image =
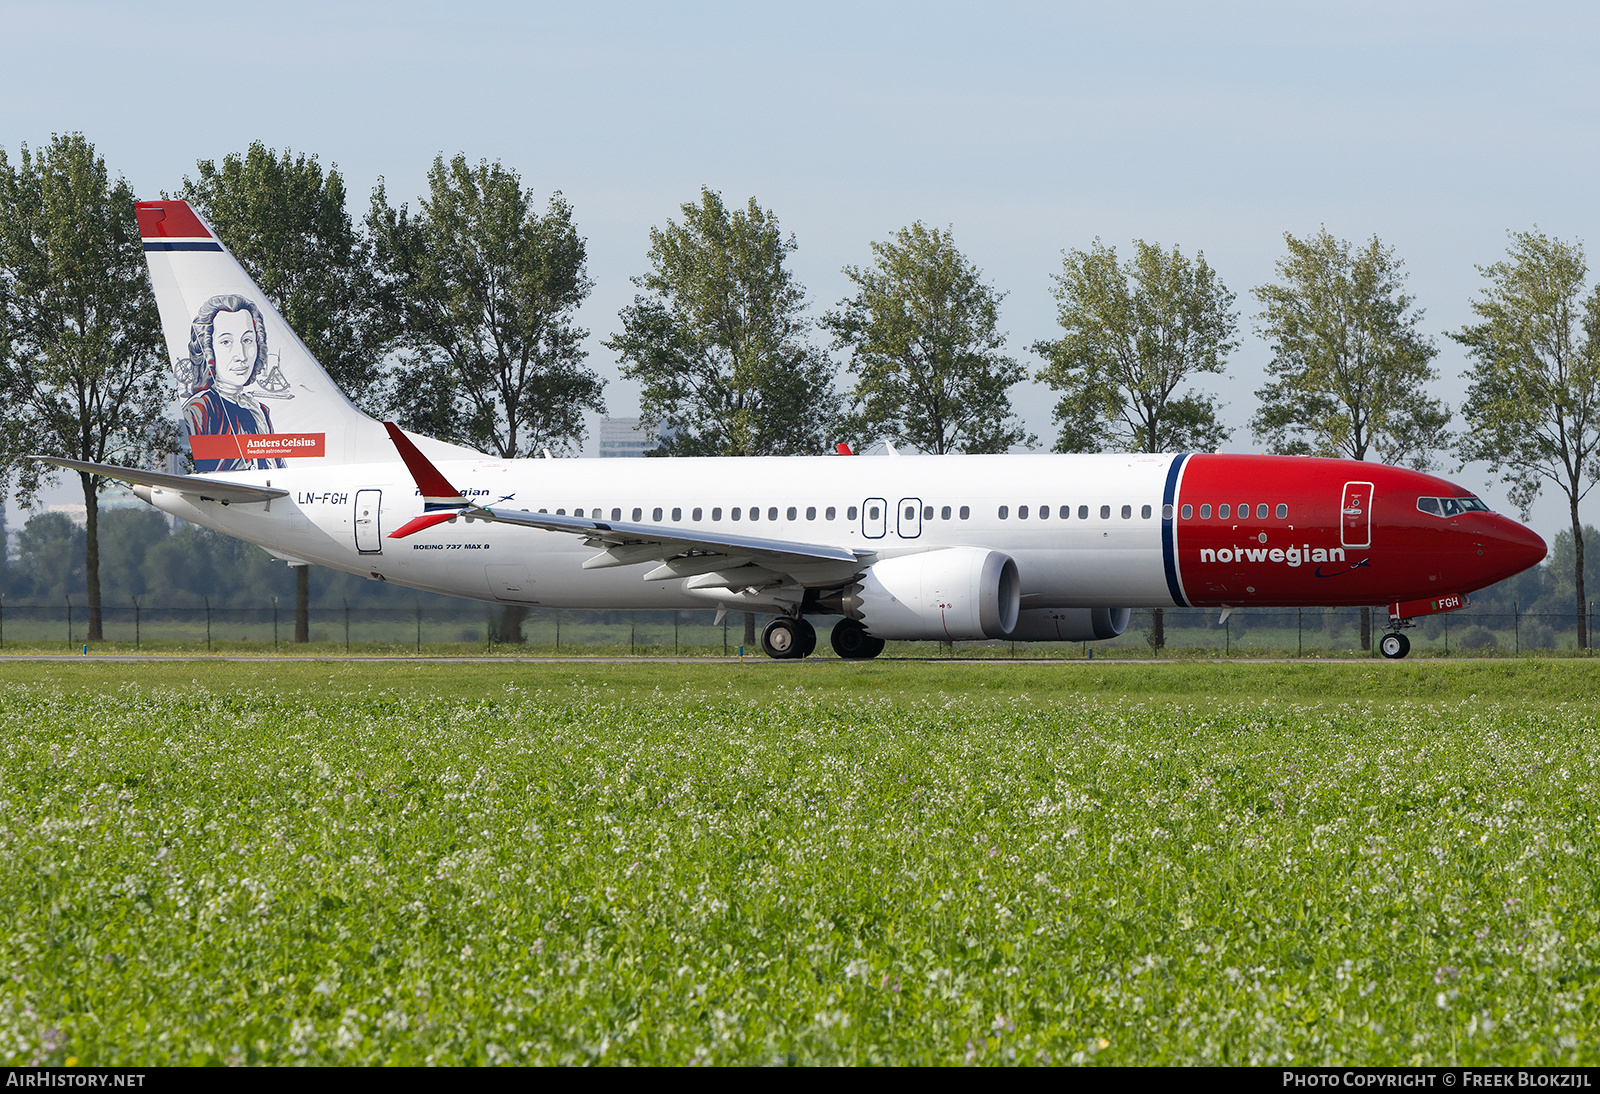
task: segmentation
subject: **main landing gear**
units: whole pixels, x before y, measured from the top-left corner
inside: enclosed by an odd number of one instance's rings
[[[1380,653],[1387,659],[1402,659],[1409,653],[1410,647],[1409,639],[1401,632],[1391,632],[1385,634],[1378,643]]]
[[[809,656],[816,648],[817,636],[814,627],[803,618],[780,616],[768,623],[762,633],[760,640],[762,650],[769,657],[776,659],[797,659]],[[860,623],[849,619],[842,619],[833,626],[831,644],[840,658],[850,660],[866,660],[878,656],[886,646],[884,640],[869,635]]]
[[[815,630],[811,624],[803,619],[781,616],[772,620],[763,631],[760,641],[763,652],[773,659],[794,659],[809,656],[815,649],[817,638]]]
[[[831,644],[840,658],[850,660],[864,660],[876,657],[883,651],[885,644],[883,639],[871,636],[859,622],[846,618],[836,623],[831,633]]]

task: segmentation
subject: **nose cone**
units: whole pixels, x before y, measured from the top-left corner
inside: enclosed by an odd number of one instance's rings
[[[1494,580],[1503,580],[1541,563],[1548,556],[1548,545],[1538,534],[1516,521],[1497,515],[1492,526],[1486,530],[1484,545],[1488,550],[1488,560],[1498,575]]]

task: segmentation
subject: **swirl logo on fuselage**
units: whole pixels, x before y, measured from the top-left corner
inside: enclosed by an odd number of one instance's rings
[[[1372,558],[1368,557],[1353,563],[1344,569],[1330,573],[1324,573],[1321,566],[1317,566],[1313,575],[1320,578],[1327,578],[1341,576],[1351,573],[1361,568],[1370,566]]]

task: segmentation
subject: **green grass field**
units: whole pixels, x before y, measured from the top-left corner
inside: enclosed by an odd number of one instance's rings
[[[1250,665],[778,663],[659,665],[93,663],[0,662],[0,953],[0,1057],[13,1064],[642,1062],[647,1063],[1590,1063],[1600,1057],[1600,901],[1596,665],[1582,660]]]

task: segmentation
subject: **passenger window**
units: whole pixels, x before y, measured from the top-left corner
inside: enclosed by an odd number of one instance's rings
[[[574,517],[584,517],[584,512],[583,508],[574,508]]]
[[[906,506],[904,513],[904,517],[907,521],[914,520],[916,516],[916,508],[913,506]]]
[[[1258,520],[1264,520],[1268,518],[1269,506],[1264,503],[1257,504],[1256,515]]]
[[[797,519],[798,515],[798,511],[796,507],[788,507],[786,515],[788,520],[793,521]]]
[[[652,521],[658,522],[663,519],[663,510],[658,507],[652,510]]]
[[[1009,508],[1003,505],[998,508],[998,518],[1003,520],[1008,518],[1009,514]]]
[[[768,512],[767,519],[771,521],[776,521],[778,518],[778,509],[775,507],[769,507]]]
[[[1201,519],[1210,519],[1211,515],[1211,504],[1202,504],[1200,508],[1199,513]]]
[[[868,518],[874,521],[878,520],[880,516],[880,509],[876,506],[871,506],[868,510]]]
[[[622,519],[622,509],[614,507],[611,511],[611,520],[618,521]]]
[[[854,506],[847,507],[846,519],[852,521],[856,520],[858,509]]]
[[[1228,519],[1230,514],[1230,506],[1227,504],[1220,504],[1217,511],[1219,519]]]
[[[632,521],[637,522],[642,520],[642,508],[634,508],[632,512]],[[659,510],[657,510],[657,519],[659,519]]]
[[[1239,520],[1245,520],[1249,518],[1250,514],[1250,506],[1247,502],[1237,507],[1237,516]]]
[[[1122,519],[1131,519],[1132,515],[1132,506],[1126,504],[1121,507],[1121,515]]]
[[[1141,519],[1150,519],[1152,515],[1152,508],[1149,504],[1142,506],[1141,513]],[[1170,511],[1166,515],[1170,518]],[[1170,510],[1170,506],[1166,508]]]
[[[952,511],[950,506],[944,506],[941,510],[941,519],[946,520],[951,519]]]
[[[678,522],[682,520],[682,509],[679,507],[674,507],[671,512],[671,518],[673,522]]]
[[[959,519],[966,520],[970,518],[970,507],[966,506],[962,506],[959,511]]]
[[[742,516],[742,511],[740,507],[732,507],[730,510],[730,516],[732,520],[737,521],[741,520]]]
[[[1028,519],[1029,507],[1025,505],[1018,507],[1018,519]]]
[[[1089,515],[1089,507],[1086,505],[1080,505],[1078,511],[1078,519],[1088,519]]]
[[[542,514],[547,514],[549,509],[544,508],[541,508],[537,511]]]
[[[1059,509],[1059,514],[1060,519],[1068,519],[1070,516],[1070,506],[1062,505]]]
[[[1419,497],[1417,500],[1417,507],[1420,511],[1436,516],[1440,516],[1441,512],[1439,504],[1439,499],[1432,497]]]
[[[1100,509],[1100,519],[1110,519],[1111,515],[1111,507],[1108,505],[1102,505]]]
[[[558,508],[556,511],[556,515],[566,515],[566,511],[562,508]]]
[[[1181,509],[1182,519],[1187,520],[1192,519],[1193,515],[1193,508],[1192,504],[1184,504]]]
[[[933,520],[934,510],[932,506],[924,506],[923,520]]]
[[[1276,515],[1277,519],[1286,519],[1288,512],[1288,508],[1286,504],[1281,503],[1276,506]]]
[[[817,512],[816,507],[812,506],[806,508],[806,519],[809,521],[815,521],[817,517]]]
[[[1050,515],[1050,507],[1047,505],[1040,505],[1038,513],[1039,519],[1047,519]]]
[[[830,506],[825,509],[824,514],[825,519],[829,521],[836,519],[836,508]]]

